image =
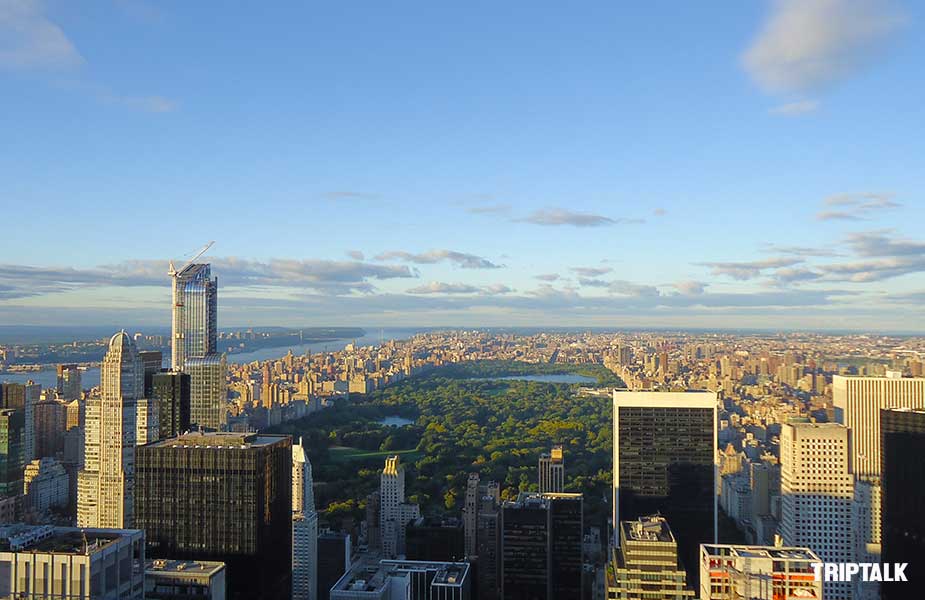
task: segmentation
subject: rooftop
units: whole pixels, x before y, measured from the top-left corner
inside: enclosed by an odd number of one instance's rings
[[[620,525],[624,538],[628,541],[655,542],[674,543],[675,539],[666,519],[657,515],[640,517],[638,520],[621,521]]]
[[[213,448],[221,447],[246,449],[252,447],[272,445],[290,439],[285,435],[271,435],[251,433],[225,432],[193,432],[183,434],[174,438],[163,440],[147,445],[147,447],[169,447],[196,448],[200,447]]]
[[[225,569],[225,563],[216,561],[197,561],[162,559],[157,559],[153,560],[147,560],[145,564],[145,570],[147,575],[155,575],[159,573],[165,573],[178,576],[188,576],[192,577],[204,575],[212,576]]]
[[[744,545],[704,544],[700,546],[702,556],[709,556],[751,558],[766,558],[778,560],[806,560],[818,562],[819,558],[812,550],[802,547],[753,546]]]
[[[81,555],[90,555],[126,537],[141,536],[142,532],[138,530],[108,529],[87,529],[64,527],[55,527],[47,525],[35,526],[14,524],[0,526],[0,551],[16,552],[25,551],[36,553]]]

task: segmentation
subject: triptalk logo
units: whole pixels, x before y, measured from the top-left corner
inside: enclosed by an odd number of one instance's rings
[[[909,563],[811,563],[816,579],[826,582],[848,582],[858,579],[865,582],[908,582],[904,572]]]

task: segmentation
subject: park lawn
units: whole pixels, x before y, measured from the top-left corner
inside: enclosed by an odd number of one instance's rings
[[[369,451],[357,448],[338,446],[334,446],[329,449],[329,455],[332,462],[339,463],[357,460],[367,460],[375,458],[379,458],[383,460],[388,456],[397,455],[401,456],[403,462],[412,462],[418,458],[421,453],[416,449],[377,451]]]

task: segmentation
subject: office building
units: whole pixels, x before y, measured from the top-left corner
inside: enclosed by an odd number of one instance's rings
[[[112,336],[101,366],[101,397],[87,399],[84,453],[84,467],[78,474],[77,524],[82,527],[98,527],[121,528],[132,524],[136,430],[136,404],[142,393],[144,380],[141,361],[132,338],[123,331]]]
[[[145,562],[144,596],[145,600],[226,600],[226,587],[225,566],[222,562],[156,559]]]
[[[26,384],[10,383],[0,384],[0,408],[7,409],[18,409],[23,411],[24,423],[22,442],[22,464],[28,463],[35,458],[34,425],[34,405],[40,401],[41,391],[41,386],[30,380]]]
[[[352,544],[350,535],[345,532],[337,532],[326,530],[320,533],[318,537],[318,600],[329,600],[331,589],[341,577],[351,569]]]
[[[139,530],[30,526],[17,524],[0,526],[0,598],[55,599],[59,598],[97,600],[144,600],[144,532]]]
[[[153,387],[153,376],[162,370],[163,362],[162,352],[158,351],[139,351],[139,356],[142,362],[144,375],[144,397],[148,398],[152,397]]]
[[[57,375],[57,379],[56,390],[59,397],[66,401],[70,401],[80,399],[82,394],[81,379],[81,372],[76,364],[59,364],[56,369]]]
[[[564,492],[565,486],[565,467],[564,452],[562,446],[554,446],[550,452],[541,454],[539,461],[539,493],[560,493]]]
[[[190,375],[190,420],[192,425],[217,431],[222,430],[227,423],[226,392],[226,361],[224,356],[212,354],[204,357],[192,357],[186,359],[184,371]]]
[[[380,478],[379,500],[380,504],[380,516],[379,523],[381,542],[382,556],[390,559],[405,554],[406,525],[420,517],[420,511],[418,505],[405,502],[405,473],[404,466],[400,464],[399,457],[395,455],[386,458],[385,465]]]
[[[447,562],[382,560],[377,564],[358,564],[340,579],[330,590],[330,600],[471,600],[471,588],[469,564],[464,562],[458,563]]]
[[[700,600],[738,600],[746,598],[750,600],[813,599],[823,599],[822,581],[816,580],[812,564],[822,561],[813,551],[803,547],[750,546],[709,544],[701,546],[700,573]]]
[[[852,534],[852,504],[854,496],[854,477],[850,470],[850,453],[849,430],[842,425],[834,423],[807,423],[784,423],[781,432],[780,441],[782,506],[781,511],[781,533],[784,545],[811,548],[825,562],[850,563],[854,558],[854,544]],[[852,597],[852,585],[844,582],[826,582],[824,592],[827,600],[847,600]]]
[[[292,600],[317,600],[318,575],[318,518],[314,504],[313,485],[311,464],[306,455],[301,439],[298,444],[293,444],[292,450]]]
[[[888,372],[888,377],[846,377],[837,375],[833,377],[833,402],[835,409],[835,421],[851,429],[851,469],[857,478],[869,480],[880,478],[880,410],[886,408],[925,408],[925,378],[903,378],[899,372]]]
[[[22,494],[23,488],[23,454],[24,420],[23,411],[15,409],[0,409],[0,497],[13,497]]]
[[[64,451],[64,436],[67,420],[67,403],[62,400],[52,399],[50,400],[42,400],[36,403],[33,408],[34,424],[34,440],[35,458],[55,457]]]
[[[217,278],[211,278],[211,266],[207,264],[189,264],[178,272],[172,273],[172,294],[173,300],[172,323],[172,347],[171,368],[175,371],[185,371],[188,358],[214,355],[217,351]]]
[[[502,508],[501,553],[502,557],[501,596],[504,600],[555,600],[559,598],[581,598],[583,594],[582,570],[583,556],[583,503],[581,494],[549,494],[521,493],[517,501],[505,503]]]
[[[464,541],[464,549],[466,557],[474,557],[477,553],[477,539],[476,526],[478,514],[480,479],[479,473],[470,473],[468,477],[463,509]]]
[[[186,373],[170,371],[157,373],[152,376],[152,398],[158,403],[159,439],[165,439],[177,436],[190,430],[190,376]]]
[[[445,562],[461,561],[465,558],[464,551],[464,532],[462,523],[457,519],[447,519],[438,521],[421,517],[406,526],[406,548],[405,555],[408,560],[431,560]]]
[[[242,600],[258,597],[273,600],[291,598],[292,508],[292,445],[289,436],[235,433],[190,433],[137,447],[136,467],[135,524],[146,532],[148,554],[153,558],[218,561],[226,564],[229,599]]]
[[[475,586],[480,600],[499,600],[501,592],[502,555],[501,549],[502,545],[501,538],[502,531],[500,497],[498,484],[492,481],[480,495],[477,519],[477,552],[476,556],[477,566]]]
[[[908,583],[882,583],[881,590],[884,600],[910,597],[910,590],[920,592],[925,581],[920,568],[913,561],[925,555],[925,519],[922,502],[925,495],[925,410],[897,409],[881,410],[882,450],[881,454],[882,512],[882,562],[887,563],[910,563],[907,571]]]
[[[679,600],[696,597],[696,592],[687,585],[685,570],[679,560],[676,541],[666,520],[658,516],[649,516],[635,520],[621,522],[619,527],[620,545],[614,548],[611,562],[607,570],[608,600]]]
[[[678,545],[679,554],[687,572],[688,582],[696,589],[699,572],[696,567],[700,543],[717,540],[717,509],[715,453],[717,446],[717,396],[711,392],[639,392],[615,390],[613,396],[613,523],[659,514],[668,520]],[[616,527],[613,544],[619,545],[619,531]]]
[[[68,474],[60,462],[53,458],[41,458],[33,461],[27,465],[24,471],[24,485],[25,505],[33,515],[40,515],[52,509],[62,509],[68,506],[70,488]]]

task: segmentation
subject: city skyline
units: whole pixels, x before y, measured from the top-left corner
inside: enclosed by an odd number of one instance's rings
[[[917,33],[925,8],[914,3],[878,0],[785,0],[716,7],[666,5],[569,7],[476,3],[461,7],[286,6],[273,13],[240,15],[177,3],[103,2],[87,7],[19,0],[0,4],[0,90],[10,102],[4,128],[12,142],[0,150],[1,192],[5,220],[28,225],[9,229],[0,245],[0,325],[159,324],[167,322],[167,260],[181,261],[211,238],[218,242],[205,257],[223,286],[220,327],[250,325],[480,326],[547,325],[925,331],[925,240],[913,225],[924,220],[921,142],[914,135],[925,88],[912,77],[925,44]],[[174,226],[180,217],[205,225],[194,229]]]

